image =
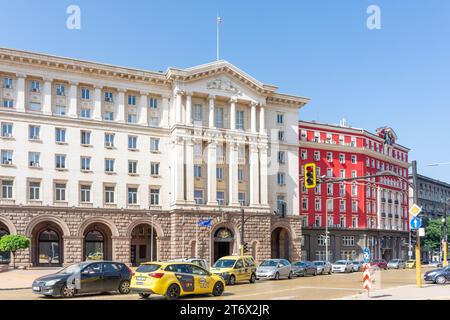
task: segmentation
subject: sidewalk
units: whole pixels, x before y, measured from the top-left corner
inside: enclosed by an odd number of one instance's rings
[[[370,293],[370,299],[368,296],[367,292],[361,294],[345,297],[337,300],[369,300],[373,301],[380,300],[450,300],[450,284],[442,285],[428,284],[422,283],[422,288],[419,288],[415,285],[410,285],[398,287],[387,289],[377,290]]]
[[[39,269],[17,270],[12,270],[0,273],[0,291],[6,290],[31,289],[32,283],[35,279],[48,274],[54,273],[61,268],[50,268],[48,269]]]

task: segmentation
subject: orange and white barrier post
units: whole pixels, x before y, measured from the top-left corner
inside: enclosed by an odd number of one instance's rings
[[[372,286],[371,280],[370,267],[370,263],[367,263],[363,264],[363,288],[367,290],[368,292],[368,297],[370,297],[370,290]]]

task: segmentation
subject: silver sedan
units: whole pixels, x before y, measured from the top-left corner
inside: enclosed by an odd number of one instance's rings
[[[317,268],[317,273],[322,275],[327,274],[331,274],[332,272],[332,268],[331,263],[330,263],[326,261],[313,261],[313,263]]]
[[[256,271],[256,275],[257,279],[271,279],[278,280],[283,277],[290,279],[292,278],[292,268],[290,262],[284,259],[267,259],[262,262]]]

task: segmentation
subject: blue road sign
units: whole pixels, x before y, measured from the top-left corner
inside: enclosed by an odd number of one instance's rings
[[[370,261],[370,249],[366,247],[365,249],[364,247],[363,253],[363,257],[364,263],[369,263]]]
[[[421,228],[422,224],[422,222],[420,218],[418,217],[413,217],[410,222],[411,229],[415,230]]]

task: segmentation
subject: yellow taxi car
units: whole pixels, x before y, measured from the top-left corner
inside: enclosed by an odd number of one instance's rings
[[[405,267],[408,269],[412,269],[416,267],[416,261],[414,260],[407,260],[405,264]]]
[[[216,261],[216,262],[210,271],[215,274],[219,275],[225,280],[228,285],[233,285],[237,282],[244,281],[248,281],[251,283],[255,283],[256,279],[256,265],[254,260],[252,256],[225,256]]]
[[[182,296],[197,294],[211,294],[215,296],[220,296],[224,292],[225,286],[225,281],[219,276],[211,273],[197,265],[192,263],[182,262],[150,262],[142,264],[138,267],[132,277],[130,286],[131,292],[137,293],[143,298],[147,298],[153,294],[164,296],[170,300],[175,300]]]

